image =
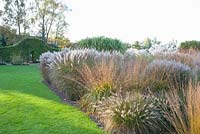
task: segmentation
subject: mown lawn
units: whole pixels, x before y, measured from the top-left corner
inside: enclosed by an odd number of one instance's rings
[[[50,91],[46,85],[42,83],[42,79],[38,69],[38,65],[32,65],[28,66],[0,66],[0,134],[100,134],[104,133],[97,127],[95,123],[90,120],[85,114],[76,108],[65,104],[62,104],[58,97],[54,93]]]

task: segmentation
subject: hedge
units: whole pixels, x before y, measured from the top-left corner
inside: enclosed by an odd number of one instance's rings
[[[200,50],[200,41],[196,41],[194,40],[192,41],[188,41],[182,42],[179,48],[179,49],[186,50],[191,49],[195,49]]]
[[[43,53],[47,51],[57,51],[57,49],[50,47],[42,40],[37,38],[27,37],[29,38],[25,38],[20,41],[12,46],[0,47],[0,60],[4,62],[11,62],[13,57],[19,56],[24,60],[22,61],[27,62],[31,61],[36,62],[39,58],[39,56]]]

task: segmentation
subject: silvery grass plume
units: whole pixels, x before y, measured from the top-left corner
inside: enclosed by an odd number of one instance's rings
[[[47,65],[51,64],[54,60],[55,56],[54,57],[54,53],[48,51],[48,52],[43,53],[40,57],[39,59],[40,63],[45,63]]]
[[[49,51],[44,53],[40,56],[39,61],[42,63],[46,63],[44,64],[49,65],[54,62],[55,62],[55,60],[61,59],[61,57],[65,54],[63,53],[67,53],[71,50],[69,49],[64,49],[64,50],[57,52],[49,52]]]
[[[130,48],[126,50],[125,55],[130,56],[140,56],[144,55],[145,56],[149,56],[150,54],[148,51],[148,49],[142,49],[140,50],[136,49]]]
[[[189,66],[189,68],[190,66],[193,72],[193,74],[198,74],[200,71],[200,54],[199,52],[187,53],[174,52],[170,52],[168,53],[156,54],[155,57],[157,59],[173,60],[177,62],[180,62]]]
[[[147,72],[151,72],[149,71],[153,70],[157,68],[160,68],[167,69],[167,71],[173,70],[176,71],[181,71],[185,72],[186,71],[190,71],[191,69],[190,67],[180,62],[177,62],[173,60],[155,60],[149,64],[146,69]]]
[[[70,62],[71,64],[76,63],[78,63],[79,65],[80,62],[85,60],[89,58],[89,57],[93,58],[91,57],[95,57],[95,54],[96,56],[98,52],[96,50],[92,49],[79,49],[75,50],[71,50],[67,52],[63,53],[59,53],[55,56],[57,60],[53,63],[55,64],[59,64],[63,63],[64,64],[68,64]]]
[[[93,49],[74,49],[76,50],[71,50],[64,53],[55,53],[55,59],[56,59],[53,65],[60,64],[62,63],[67,65],[68,64],[70,63],[72,67],[74,63],[77,64],[79,64],[85,62],[89,60],[92,60],[93,62],[97,61],[102,57],[107,59],[108,58],[114,56],[119,57],[123,57],[123,55],[118,52],[114,51],[111,55],[111,52],[107,51],[98,52],[97,50]]]
[[[166,44],[156,44],[152,46],[150,46],[152,47],[147,50],[153,55],[157,54],[158,53],[166,53],[173,52],[177,52],[178,48],[177,45],[178,44],[174,42],[170,42]]]

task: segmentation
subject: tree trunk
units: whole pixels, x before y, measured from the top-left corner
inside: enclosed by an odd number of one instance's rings
[[[42,18],[42,38],[46,43],[45,34],[45,15],[43,15]]]
[[[18,30],[19,38],[21,36],[21,32],[20,21],[20,13],[21,12],[17,11],[17,22]],[[16,0],[17,8],[20,9],[19,1],[17,0]]]
[[[47,31],[47,39],[48,41],[49,34],[53,23],[54,17],[53,15],[50,23],[49,28]]]
[[[18,33],[20,37],[21,35],[21,27],[19,22],[19,18],[18,21]]]

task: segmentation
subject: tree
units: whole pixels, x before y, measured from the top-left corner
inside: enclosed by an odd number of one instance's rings
[[[51,31],[52,27],[55,23],[56,18],[58,17],[60,13],[66,11],[67,7],[62,4],[63,3],[55,0],[35,0],[35,8],[36,18],[35,16],[34,22],[39,24],[40,29],[39,33],[41,34],[43,40],[46,41],[48,40],[50,31]]]
[[[138,49],[138,50],[142,49],[141,45],[139,41],[135,41],[131,46],[131,48]]]
[[[52,34],[54,34],[55,40],[55,44],[59,46],[60,47],[64,47],[69,45],[69,38],[68,40],[65,36],[67,31],[68,23],[66,21],[65,16],[64,14],[65,10],[61,10],[57,17],[56,16],[54,28]]]
[[[24,23],[25,24],[26,9],[25,8],[25,0],[3,0],[5,1],[4,12],[4,17],[3,19],[5,23],[6,24],[10,26],[17,26],[18,30],[18,34],[21,35],[21,27]]]
[[[7,45],[11,45],[15,43],[17,39],[16,30],[11,28],[10,26],[2,25],[4,26],[0,26],[0,41],[1,39],[0,44],[4,46]]]
[[[56,30],[55,28],[55,39],[60,37],[64,37],[65,34],[67,30],[68,24],[65,20],[65,16],[62,14],[60,14],[57,18],[55,26]]]
[[[3,11],[1,9],[0,12],[0,18],[3,14]]]
[[[143,42],[143,48],[145,49],[149,49],[152,45],[152,40],[150,38],[146,38]]]
[[[158,44],[162,43],[155,38],[154,39],[146,38],[147,39],[143,39],[145,40],[141,42],[137,41],[134,42],[131,47],[135,49],[139,49],[137,50],[144,49],[148,49],[152,47],[152,46],[156,44]]]

